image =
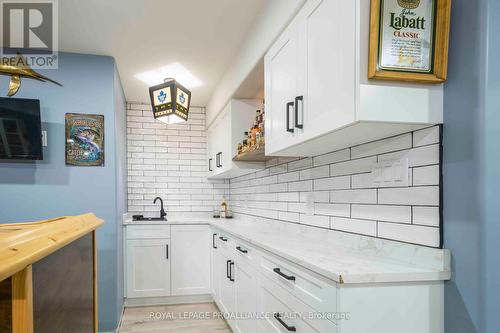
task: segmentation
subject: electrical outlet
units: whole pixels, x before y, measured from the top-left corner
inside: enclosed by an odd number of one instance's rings
[[[382,161],[374,164],[372,168],[372,175],[373,179],[372,183],[374,187],[403,187],[408,186],[409,182],[409,175],[408,170],[409,166],[408,159],[406,158],[404,159]]]
[[[47,131],[45,130],[43,130],[42,133],[42,147],[47,147],[48,145]]]

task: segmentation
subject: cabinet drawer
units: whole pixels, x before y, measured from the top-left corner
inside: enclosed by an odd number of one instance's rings
[[[150,225],[152,226],[144,225],[138,226],[127,226],[126,235],[127,239],[151,239],[170,238],[170,225]]]
[[[235,239],[230,235],[226,233],[219,231],[217,233],[217,245],[220,250],[227,256],[231,256],[234,252],[235,248]]]
[[[240,240],[236,238],[234,242],[235,250],[235,260],[257,268],[259,267],[260,259],[262,255],[260,252],[248,243]]]
[[[328,282],[320,276],[306,270],[295,265],[286,263],[283,261],[268,255],[264,255],[261,260],[261,272],[267,277],[285,289],[293,295],[316,310],[322,312],[337,312],[337,289],[334,282]]]
[[[261,279],[259,286],[259,292],[260,308],[265,315],[265,319],[259,320],[259,332],[268,333],[282,333],[292,331],[303,333],[337,333],[337,324],[331,321],[324,319],[319,319],[314,310],[293,296],[283,288],[276,285],[276,284],[265,277]]]

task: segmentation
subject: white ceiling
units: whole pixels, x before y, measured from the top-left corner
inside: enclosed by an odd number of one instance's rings
[[[148,85],[133,76],[138,73],[158,68],[178,61],[205,84],[200,87],[192,88],[192,105],[206,106],[213,90],[239,48],[266,0],[76,0],[59,0],[59,50],[62,51],[113,56],[116,60],[127,101],[148,102]]]

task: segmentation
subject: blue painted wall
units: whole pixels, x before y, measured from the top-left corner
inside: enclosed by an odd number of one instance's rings
[[[110,57],[60,53],[59,70],[48,70],[39,72],[63,84],[64,87],[23,79],[21,90],[15,97],[34,98],[40,99],[43,128],[48,131],[48,147],[44,148],[44,160],[39,162],[17,163],[0,163],[0,223],[30,221],[65,215],[74,215],[91,212],[104,219],[106,223],[98,232],[99,286],[99,308],[100,330],[111,331],[116,327],[123,300],[122,290],[123,282],[121,251],[121,215],[125,209],[126,192],[125,187],[126,168],[124,148],[125,142],[125,105],[123,93],[116,71],[114,59]],[[69,167],[65,165],[64,114],[71,113],[102,113],[105,117],[105,167]],[[1,76],[0,85],[1,96],[6,93],[9,79]]]
[[[500,66],[498,62],[500,58],[500,2],[496,0],[478,0],[474,1],[453,1],[449,72],[449,81],[445,84],[444,157],[444,237],[445,247],[451,249],[453,278],[445,287],[445,332],[450,333],[497,333],[500,326],[500,267],[498,263],[498,240],[500,236],[500,206],[498,201],[500,184]]]

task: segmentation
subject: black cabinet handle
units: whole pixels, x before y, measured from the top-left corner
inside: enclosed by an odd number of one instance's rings
[[[221,168],[222,166],[222,152],[219,152],[217,155],[219,156],[218,160],[218,164],[217,167]]]
[[[170,245],[166,244],[166,259],[169,259],[169,246]]]
[[[217,233],[214,233],[213,236],[213,248],[216,249],[217,249],[216,243],[216,239]]]
[[[232,260],[229,265],[229,279],[232,283],[233,282],[235,281],[233,277],[233,273],[232,266],[233,268],[235,263]]]
[[[287,275],[282,272],[281,272],[280,268],[274,268],[273,271],[279,275],[287,280],[291,281],[295,281],[295,276],[291,276]]]
[[[224,236],[220,236],[219,239],[225,242],[229,241],[227,240],[229,239],[222,237]]]
[[[237,246],[236,249],[243,253],[248,253],[248,250],[243,249],[239,246]]]
[[[289,127],[290,123],[290,118],[289,120],[290,114],[290,107],[292,107],[294,106],[294,102],[288,102],[286,105],[286,128],[287,132],[293,133],[294,131],[294,129]]]
[[[296,97],[295,98],[295,102],[294,106],[295,110],[295,127],[301,129],[303,128],[303,123],[301,124],[299,124],[298,120],[299,116],[298,118],[299,113],[297,112],[299,111],[298,104],[300,100],[302,108],[302,114],[303,112],[303,96],[298,96]]]
[[[211,165],[211,163],[213,159],[211,158],[209,158],[209,162],[208,165],[209,171],[213,171]]]
[[[281,319],[281,315],[278,313],[274,313],[274,317],[285,329],[289,331],[296,332],[296,327],[294,326],[289,326]]]
[[[229,280],[230,276],[229,268],[230,266],[231,260],[227,260],[226,265],[226,276]]]

